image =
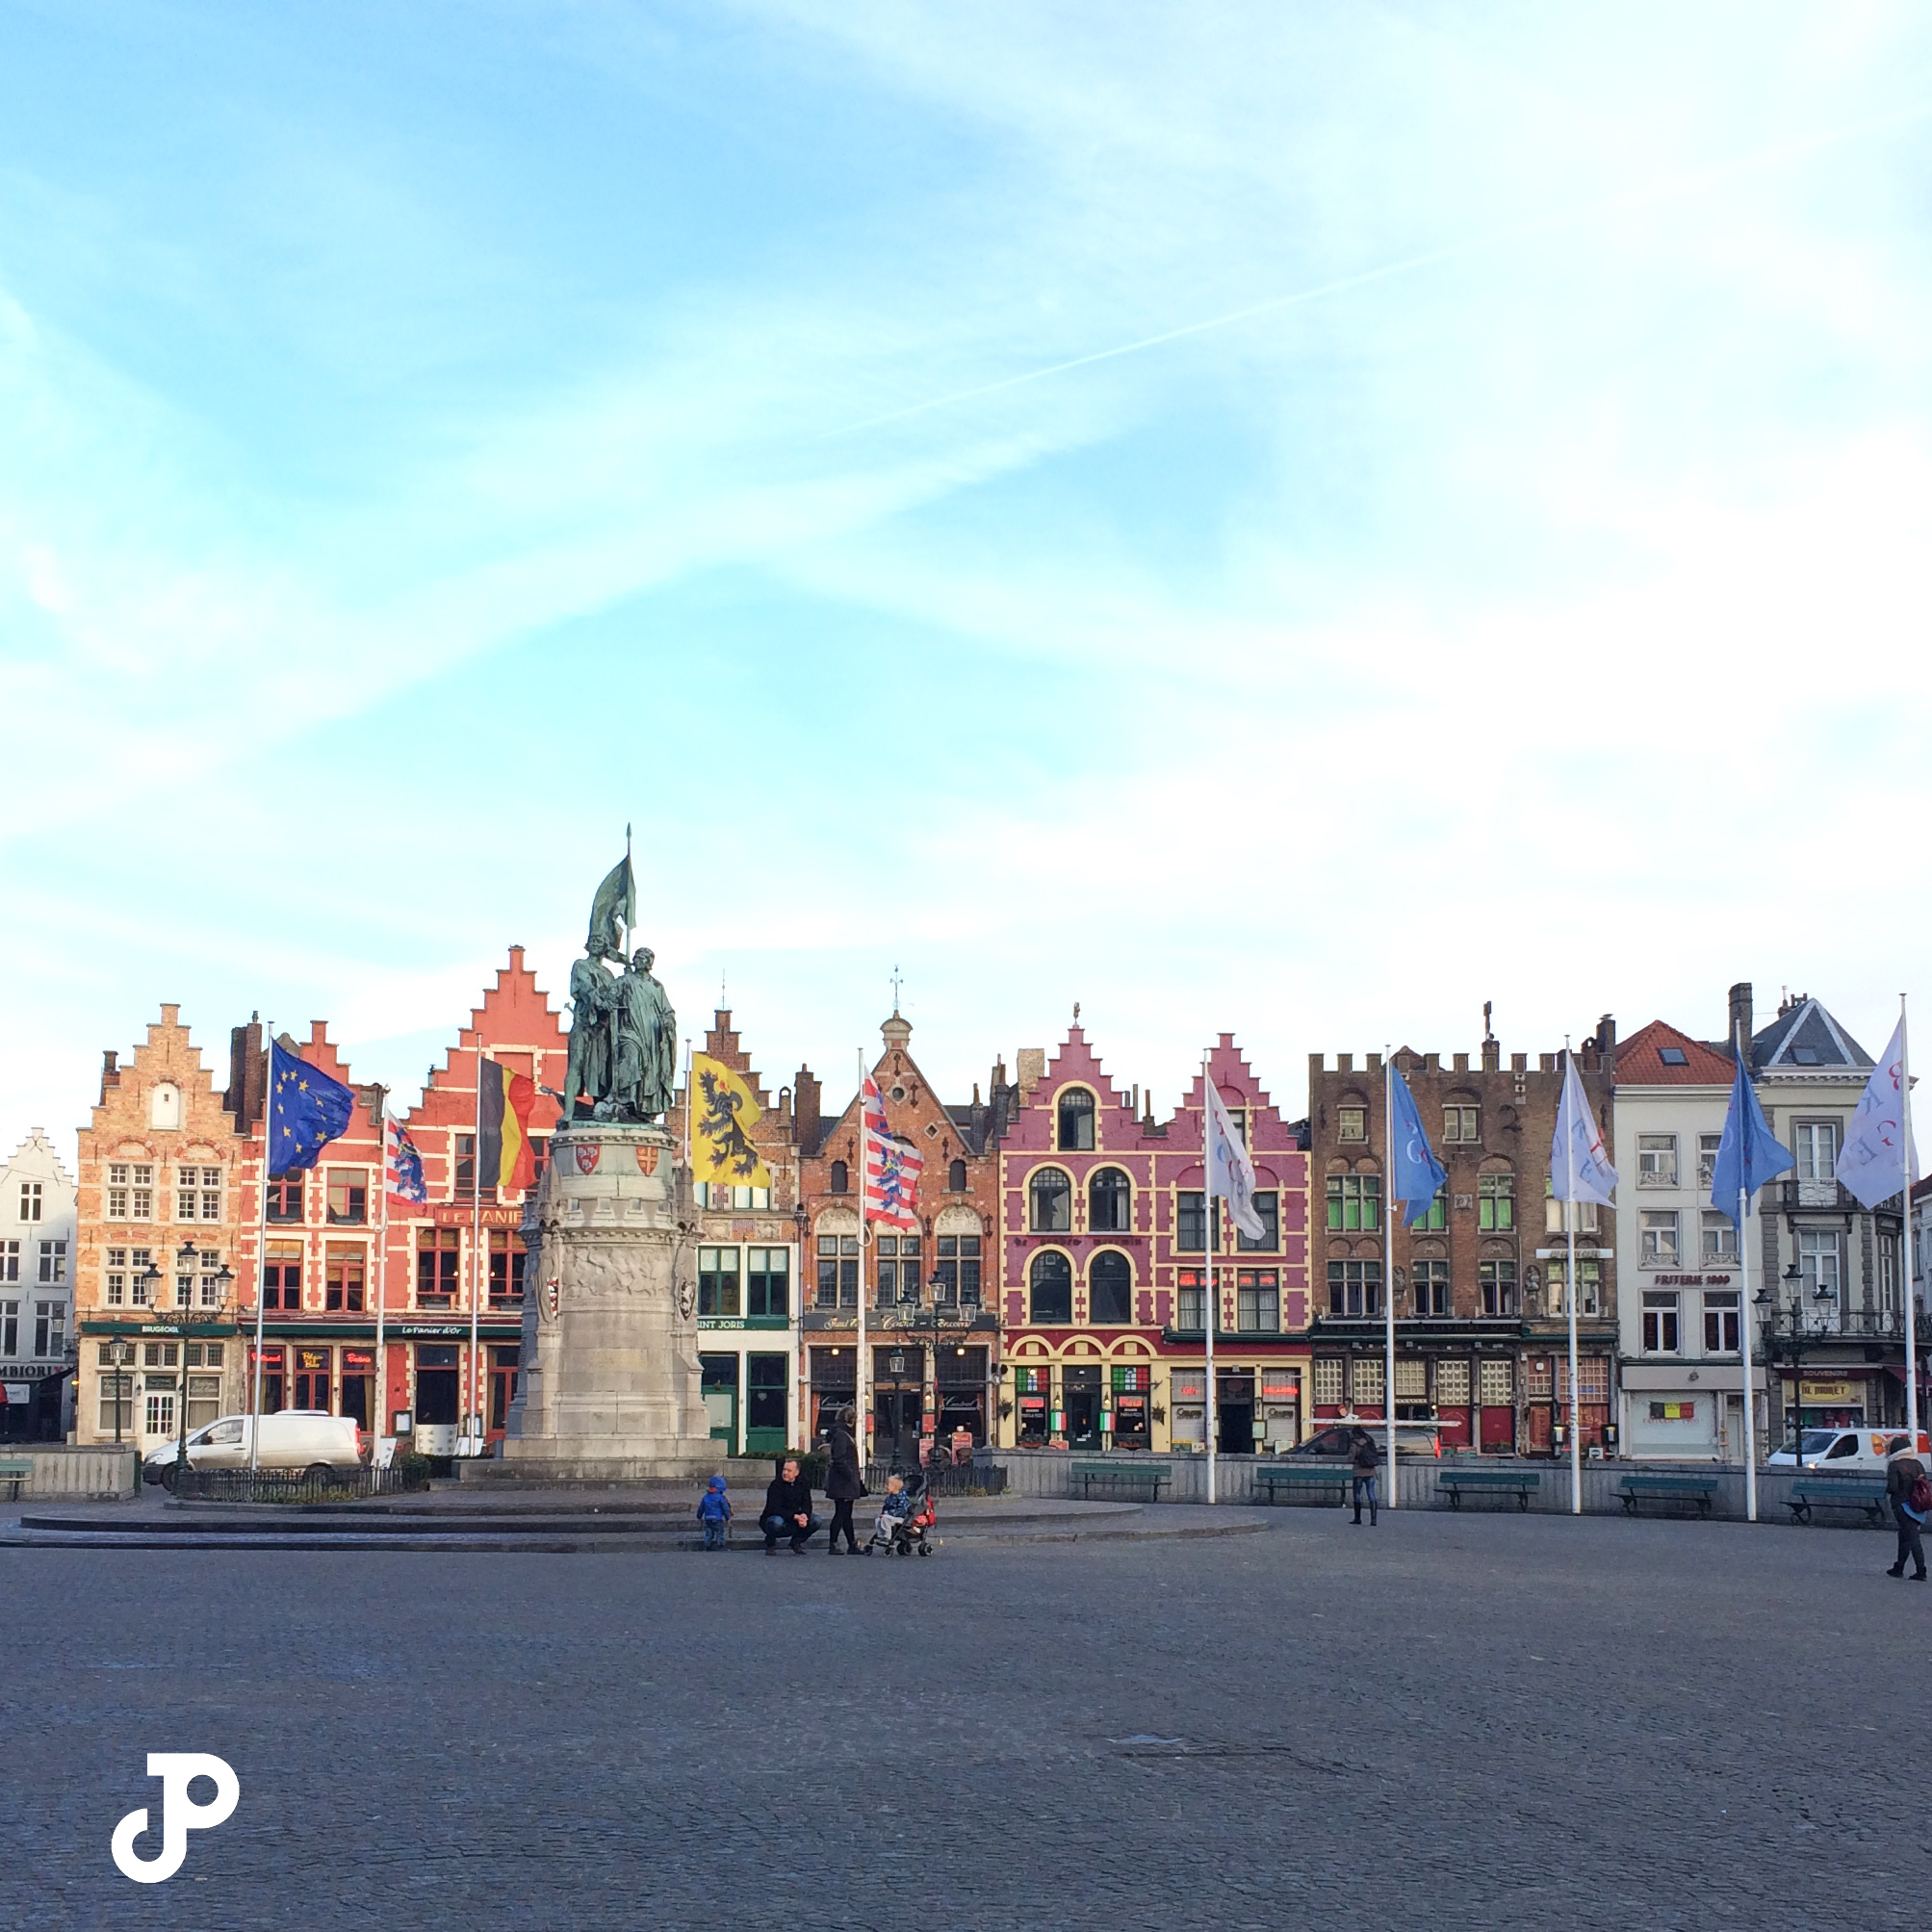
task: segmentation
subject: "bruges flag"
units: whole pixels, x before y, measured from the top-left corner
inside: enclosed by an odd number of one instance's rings
[[[509,1191],[526,1191],[534,1183],[535,1172],[528,1121],[537,1095],[533,1080],[485,1057],[482,1061],[478,1105],[478,1183]]]

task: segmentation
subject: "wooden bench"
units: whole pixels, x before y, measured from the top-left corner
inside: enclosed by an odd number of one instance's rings
[[[1159,1501],[1161,1484],[1172,1482],[1170,1464],[1109,1462],[1076,1462],[1070,1465],[1070,1477],[1080,1484],[1083,1498],[1089,1498],[1095,1482],[1110,1490],[1150,1490],[1150,1500]]]
[[[1540,1472],[1526,1470],[1464,1470],[1452,1468],[1442,1472],[1438,1478],[1437,1490],[1448,1493],[1452,1508],[1459,1509],[1462,1494],[1515,1494],[1520,1510],[1527,1511],[1531,1496],[1540,1488]]]
[[[1339,1506],[1347,1506],[1350,1494],[1352,1471],[1347,1465],[1323,1465],[1309,1463],[1297,1466],[1261,1466],[1254,1469],[1253,1478],[1256,1492],[1272,1505],[1278,1493],[1302,1494],[1332,1491],[1332,1501]],[[1328,1493],[1315,1494],[1318,1504],[1331,1500]]]
[[[1637,1503],[1645,1498],[1694,1504],[1700,1516],[1709,1517],[1717,1483],[1715,1477],[1632,1474],[1625,1477],[1616,1491],[1626,1513],[1635,1516]]]
[[[32,1476],[34,1464],[28,1458],[8,1458],[0,1461],[0,1480],[10,1483],[10,1500],[17,1500],[22,1481]]]
[[[1886,1481],[1837,1477],[1823,1477],[1795,1482],[1787,1500],[1796,1523],[1809,1524],[1816,1506],[1863,1509],[1873,1526],[1884,1524],[1888,1495]]]

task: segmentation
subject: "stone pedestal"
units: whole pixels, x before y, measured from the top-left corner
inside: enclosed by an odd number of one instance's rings
[[[543,1181],[527,1209],[522,1229],[527,1249],[520,1388],[507,1419],[502,1471],[532,1481],[683,1480],[709,1472],[716,1461],[701,1393],[695,1316],[695,1220],[689,1177],[678,1167],[672,1136],[660,1126],[580,1121],[556,1130]]]

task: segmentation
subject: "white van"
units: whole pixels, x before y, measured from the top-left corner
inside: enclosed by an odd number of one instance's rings
[[[226,1416],[188,1435],[186,1444],[188,1465],[192,1470],[258,1467],[267,1469],[314,1471],[359,1466],[365,1454],[360,1428],[353,1418],[337,1416],[319,1410],[284,1410],[260,1416],[260,1457],[251,1455],[251,1426],[255,1419],[248,1416]],[[170,1441],[146,1457],[142,1469],[148,1481],[171,1481],[179,1445]]]
[[[1913,1438],[1902,1429],[1856,1429],[1832,1427],[1803,1430],[1796,1452],[1785,1447],[1765,1458],[1769,1467],[1801,1467],[1837,1473],[1883,1474],[1893,1456],[1909,1450]],[[1919,1431],[1917,1455],[1922,1459],[1932,1455],[1926,1430]]]

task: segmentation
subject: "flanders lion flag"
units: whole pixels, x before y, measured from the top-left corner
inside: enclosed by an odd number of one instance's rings
[[[761,1117],[761,1110],[746,1078],[717,1059],[702,1054],[693,1054],[691,1083],[691,1153],[694,1176],[699,1180],[733,1186],[770,1187],[772,1178],[748,1132]]]

